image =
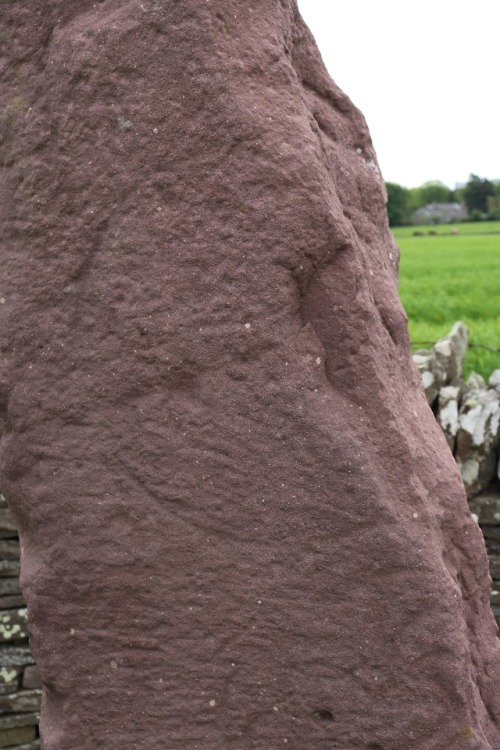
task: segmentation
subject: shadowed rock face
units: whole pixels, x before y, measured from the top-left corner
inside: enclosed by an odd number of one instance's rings
[[[446,750],[463,747],[490,750],[500,747],[500,656],[488,600],[489,578],[481,533],[468,512],[460,476],[410,360],[405,315],[397,298],[398,252],[387,226],[384,190],[364,118],[330,80],[293,0],[162,0],[2,4],[4,32],[1,211],[3,240],[0,313],[2,393],[1,484],[21,526],[23,590],[28,603],[33,650],[45,682],[42,727],[45,750],[275,749]]]

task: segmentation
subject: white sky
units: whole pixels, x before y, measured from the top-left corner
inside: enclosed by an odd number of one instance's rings
[[[500,0],[420,0],[414,4],[403,0],[297,0],[302,14],[313,34],[332,78],[362,111],[367,120],[384,178],[413,188],[429,180],[440,180],[452,187],[458,182],[465,182],[471,172],[492,179],[500,179]]]

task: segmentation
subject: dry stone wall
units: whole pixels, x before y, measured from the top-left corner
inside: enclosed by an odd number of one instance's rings
[[[494,370],[487,384],[480,374],[471,373],[466,383],[462,376],[462,365],[467,348],[468,330],[462,322],[457,322],[448,335],[441,339],[429,350],[420,350],[412,356],[420,372],[428,403],[432,407],[460,470],[468,498],[472,498],[488,488],[492,481],[500,478],[499,452],[500,442],[500,370]]]
[[[19,577],[20,567],[20,552],[18,534],[14,520],[3,496],[0,494],[0,748],[15,748],[19,750],[37,750],[40,746],[38,728],[41,693],[41,683],[39,671],[34,662],[28,643],[27,612],[25,603],[20,591]]]
[[[496,620],[500,623],[500,390],[500,369],[495,370],[486,382],[482,376],[473,372],[465,382],[462,376],[462,368],[468,341],[468,328],[460,321],[453,326],[452,330],[429,350],[420,350],[412,356],[420,372],[428,403],[432,407],[460,470],[467,494],[472,517],[477,521],[484,535],[488,556],[490,573],[492,580],[491,603]]]
[[[499,483],[494,483],[489,489],[472,499],[469,503],[473,518],[479,523],[485,539],[489,560],[490,574],[492,578],[491,605],[498,624],[500,625],[500,487]]]

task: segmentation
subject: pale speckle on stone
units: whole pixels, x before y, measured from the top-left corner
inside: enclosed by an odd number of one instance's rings
[[[123,132],[125,132],[131,130],[133,126],[132,122],[123,117],[119,116],[121,117],[118,117],[118,128]]]

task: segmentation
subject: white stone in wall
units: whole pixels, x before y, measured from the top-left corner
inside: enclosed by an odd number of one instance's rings
[[[500,395],[500,369],[496,369],[491,375],[489,379],[488,384],[489,388],[494,389]]]
[[[500,417],[500,395],[492,388],[473,390],[469,391],[461,404],[458,417],[458,426],[455,456],[462,475],[468,496],[472,497],[487,487],[494,478],[497,470]]]
[[[413,354],[413,360],[420,372],[427,400],[430,405],[434,404],[442,388],[449,385],[457,386],[461,385],[462,365],[467,347],[468,329],[460,320],[453,327],[450,333],[436,343],[431,350],[419,350]]]
[[[439,367],[444,373],[444,385],[448,384],[457,385],[461,382],[463,362],[467,348],[468,334],[468,330],[463,322],[459,321],[453,327],[448,335],[437,342],[433,348],[435,353],[437,363]]]
[[[435,355],[433,350],[419,350],[413,354],[413,360],[421,375],[424,388],[428,404],[432,405],[438,395],[442,382],[442,373],[438,373],[436,368]]]
[[[443,386],[439,393],[437,420],[444,432],[450,449],[454,452],[455,442],[459,424],[458,413],[458,401],[460,393],[460,386]]]
[[[467,381],[465,385],[462,390],[461,397],[461,401],[464,402],[474,391],[481,390],[486,388],[486,383],[483,377],[479,374],[475,372],[471,372]]]

